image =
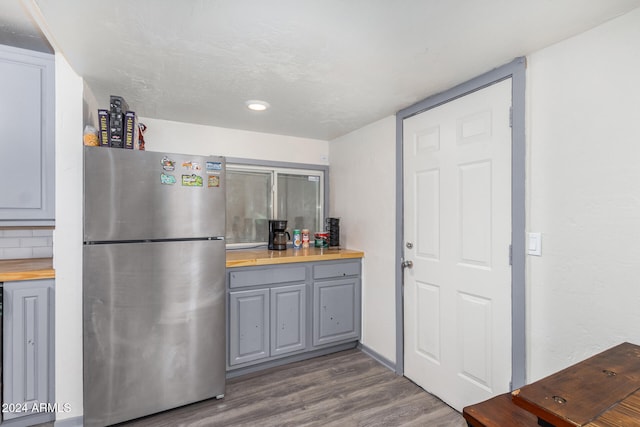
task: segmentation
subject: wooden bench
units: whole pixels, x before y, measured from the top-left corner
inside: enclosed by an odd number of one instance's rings
[[[514,404],[512,401],[511,393],[506,393],[483,402],[470,406],[464,408],[463,415],[467,423],[471,427],[538,427],[538,417]]]
[[[623,343],[513,392],[498,396],[481,403],[464,408],[463,415],[469,426],[476,427],[518,426],[587,427],[640,426],[640,346],[628,343]]]

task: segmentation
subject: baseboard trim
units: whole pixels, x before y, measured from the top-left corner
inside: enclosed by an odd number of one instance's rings
[[[226,372],[226,379],[229,379],[261,371],[270,368],[281,366],[287,364],[321,356],[337,352],[355,348],[357,347],[357,342],[350,342],[325,348],[314,350],[283,358],[239,368],[231,369]]]
[[[82,427],[83,425],[83,416],[80,416],[76,417],[68,418],[61,420],[56,420],[54,425],[56,426],[54,427]]]
[[[45,412],[43,413],[38,413],[29,415],[25,415],[20,417],[6,420],[2,419],[2,427],[24,427],[53,421],[55,418],[55,414],[51,412]]]
[[[387,368],[391,370],[396,374],[396,363],[392,362],[375,351],[363,344],[359,342],[358,347],[361,351],[369,356]]]

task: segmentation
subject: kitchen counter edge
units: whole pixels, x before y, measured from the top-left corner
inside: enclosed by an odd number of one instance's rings
[[[53,262],[52,258],[33,258],[31,259],[22,259],[0,260],[0,282],[22,281],[26,280],[43,279],[51,279],[55,278],[55,271],[53,268]]]
[[[288,249],[284,251],[276,251],[264,249],[248,249],[228,250],[226,253],[226,268],[270,265],[305,262],[339,260],[342,259],[358,259],[364,257],[364,252],[356,250],[346,249],[303,248],[298,249]]]

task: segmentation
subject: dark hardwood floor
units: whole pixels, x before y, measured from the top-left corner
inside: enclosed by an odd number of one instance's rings
[[[438,399],[423,390],[405,378],[396,375],[362,352],[354,349],[267,370],[259,373],[232,379],[227,382],[225,399],[219,400],[209,400],[121,424],[128,427],[194,426],[257,426],[261,427],[278,426],[405,426],[467,426],[461,415]]]

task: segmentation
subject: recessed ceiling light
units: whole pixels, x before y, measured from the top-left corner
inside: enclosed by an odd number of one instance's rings
[[[258,100],[248,100],[250,101],[246,101],[247,108],[254,111],[263,111],[269,108],[270,104],[264,101]]]

